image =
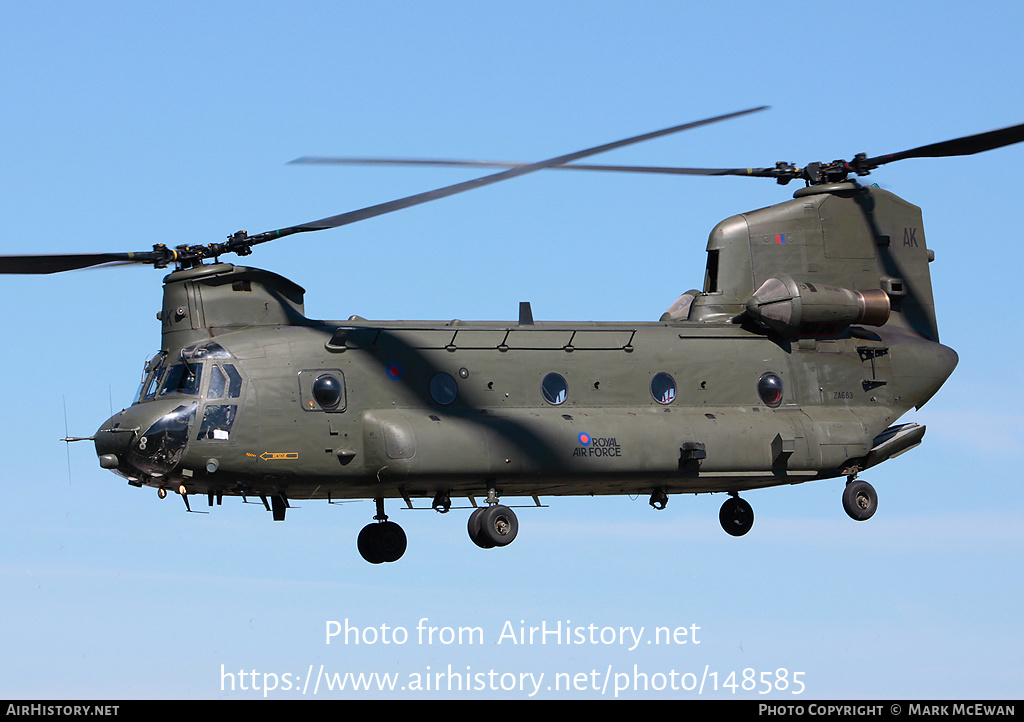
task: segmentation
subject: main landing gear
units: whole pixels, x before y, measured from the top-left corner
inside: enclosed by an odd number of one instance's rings
[[[487,502],[488,506],[475,509],[471,514],[468,521],[468,532],[472,541],[481,548],[487,549],[506,546],[514,540],[518,532],[518,520],[513,510],[498,503],[496,492],[492,488],[488,493]]]
[[[721,507],[719,516],[721,525],[726,532],[733,536],[743,536],[752,528],[754,516],[751,504],[740,498],[736,492],[729,492],[730,496]],[[668,497],[665,491],[659,488],[654,490],[648,503],[656,510],[664,509],[668,501]]]
[[[485,506],[476,508],[469,516],[467,527],[470,538],[478,547],[486,549],[506,546],[516,539],[519,524],[516,514],[508,507],[500,504],[495,489],[489,489]],[[396,523],[389,521],[384,511],[384,499],[375,499],[377,512],[372,523],[363,528],[358,537],[358,549],[363,559],[374,564],[398,561],[407,548],[407,539],[404,530]],[[843,506],[849,516],[856,521],[865,521],[873,516],[877,508],[877,494],[870,484],[850,476],[843,494]],[[739,537],[748,533],[753,525],[754,515],[751,505],[735,492],[730,492],[730,496],[721,507],[719,517],[723,529],[732,536]],[[650,504],[656,509],[664,509],[668,499],[667,494],[659,489],[652,493]],[[450,498],[439,494],[431,504],[435,510],[444,513],[450,509]]]
[[[751,504],[740,498],[736,492],[729,492],[730,496],[721,507],[719,517],[723,529],[732,536],[743,536],[752,528],[754,516]],[[655,489],[650,497],[649,504],[656,510],[665,509],[669,498],[663,489]]]
[[[476,508],[469,517],[468,528],[470,538],[477,546],[487,549],[506,546],[516,538],[518,531],[518,520],[513,510],[499,503],[496,492],[490,489],[487,498],[487,506]],[[375,498],[377,511],[373,522],[364,527],[358,535],[357,546],[360,554],[368,563],[377,564],[396,561],[401,558],[407,547],[407,538],[403,529],[396,523],[389,521],[384,511],[384,498]],[[450,499],[438,495],[431,506],[437,511],[444,513],[450,508]]]
[[[404,553],[407,547],[407,538],[403,529],[396,523],[389,521],[384,511],[384,500],[380,498],[375,498],[377,512],[374,518],[375,522],[368,525],[361,530],[357,540],[358,549],[362,557],[367,561],[374,564],[397,561]]]
[[[751,505],[734,492],[730,492],[730,498],[725,501],[721,507],[719,516],[722,527],[729,534],[736,537],[744,535],[752,528],[754,517]]]

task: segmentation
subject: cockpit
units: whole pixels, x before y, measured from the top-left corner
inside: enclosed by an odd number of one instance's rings
[[[207,342],[181,350],[177,358],[173,358],[165,351],[160,351],[146,361],[142,382],[135,398],[135,404],[175,395],[200,396],[204,379],[204,366],[208,367],[209,384],[206,390],[206,398],[238,398],[241,392],[242,378],[227,351],[217,342]]]
[[[110,465],[116,460],[118,470],[131,478],[140,473],[156,477],[169,473],[179,463],[190,441],[221,443],[229,441],[243,392],[243,377],[233,357],[219,343],[209,341],[183,349],[177,354],[160,351],[146,361],[141,384],[131,408],[112,418],[97,435],[97,449],[100,454],[111,451]],[[132,468],[121,466],[124,461]]]

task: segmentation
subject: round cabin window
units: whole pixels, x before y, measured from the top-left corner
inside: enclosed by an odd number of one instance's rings
[[[676,384],[672,376],[667,373],[661,372],[653,376],[650,386],[651,393],[655,401],[660,404],[667,405],[674,401],[676,394]]]
[[[457,383],[453,377],[446,373],[438,373],[431,379],[430,386],[430,393],[435,402],[441,405],[449,405],[454,401],[457,395],[458,391]]]
[[[780,405],[783,399],[783,384],[781,378],[776,374],[772,372],[766,372],[760,377],[757,383],[758,394],[763,402],[770,407],[774,408]]]
[[[328,409],[336,407],[340,403],[342,395],[342,389],[341,382],[334,376],[329,374],[325,374],[318,377],[313,383],[312,389],[313,397],[320,406]]]
[[[567,384],[564,378],[560,375],[556,373],[549,373],[544,378],[542,382],[541,388],[544,400],[553,405],[560,405],[566,400],[567,394]]]

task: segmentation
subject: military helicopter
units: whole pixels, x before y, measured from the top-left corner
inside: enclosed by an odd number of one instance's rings
[[[763,110],[763,106],[659,130],[534,163],[368,159],[299,159],[303,162],[440,163],[506,167],[484,177],[312,222],[252,235],[240,230],[223,242],[127,253],[0,256],[0,273],[44,274],[119,262],[175,268],[164,278],[160,348],[144,365],[142,384],[132,404],[103,422],[92,437],[101,466],[127,479],[129,485],[177,493],[191,512],[190,497],[205,494],[211,507],[229,496],[260,500],[275,521],[283,521],[292,501],[374,499],[377,513],[358,535],[357,550],[370,563],[396,562],[406,551],[406,534],[385,513],[385,499],[448,513],[455,497],[467,499],[469,537],[480,548],[504,547],[516,538],[520,524],[509,498],[527,498],[540,508],[542,496],[647,494],[652,508],[664,509],[670,494],[724,493],[719,522],[730,535],[743,536],[753,525],[753,508],[739,493],[760,488],[846,476],[842,503],[850,518],[867,521],[877,509],[877,493],[859,474],[920,444],[926,427],[898,421],[905,412],[924,405],[954,370],[959,357],[939,342],[921,210],[887,191],[850,179],[897,160],[973,154],[1024,141],[1024,124],[886,155],[796,166],[714,169],[579,165],[575,161],[620,147]],[[330,229],[545,169],[749,176],[805,181],[790,201],[727,218],[710,231],[703,288],[682,294],[658,320],[631,322],[542,322],[522,302],[516,322],[316,320],[304,316],[304,289],[274,272],[220,262],[225,254],[250,255],[254,246],[293,234]]]

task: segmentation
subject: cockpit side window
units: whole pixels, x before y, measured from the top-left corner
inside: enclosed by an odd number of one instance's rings
[[[207,357],[217,359],[218,363],[209,364],[209,382],[205,397],[211,401],[205,404],[197,440],[228,441],[238,410],[237,403],[217,403],[221,400],[231,400],[240,398],[242,387],[242,377],[233,364],[224,363],[219,360],[231,357],[219,347],[221,354]]]
[[[210,377],[207,397],[211,399],[218,399],[223,398],[227,383],[226,377],[218,365],[212,365],[210,371]]]
[[[219,364],[210,366],[210,379],[207,397],[211,399],[230,398],[237,398],[241,396],[242,377],[232,364]]]
[[[161,381],[165,370],[164,363],[166,356],[165,351],[159,351],[149,358],[144,365],[143,377],[138,392],[135,397],[135,402],[140,402],[150,400],[154,398],[160,387]]]
[[[150,373],[143,385],[140,395],[139,400],[144,401],[152,400],[156,396],[161,384],[163,374],[165,370],[162,366]]]
[[[240,396],[242,384],[242,377],[232,364],[223,364],[223,369],[227,374],[229,380],[228,389],[228,396],[231,398],[236,398]]]
[[[207,404],[204,409],[203,417],[197,439],[207,439],[227,441],[230,437],[230,431],[237,412],[237,405]]]

